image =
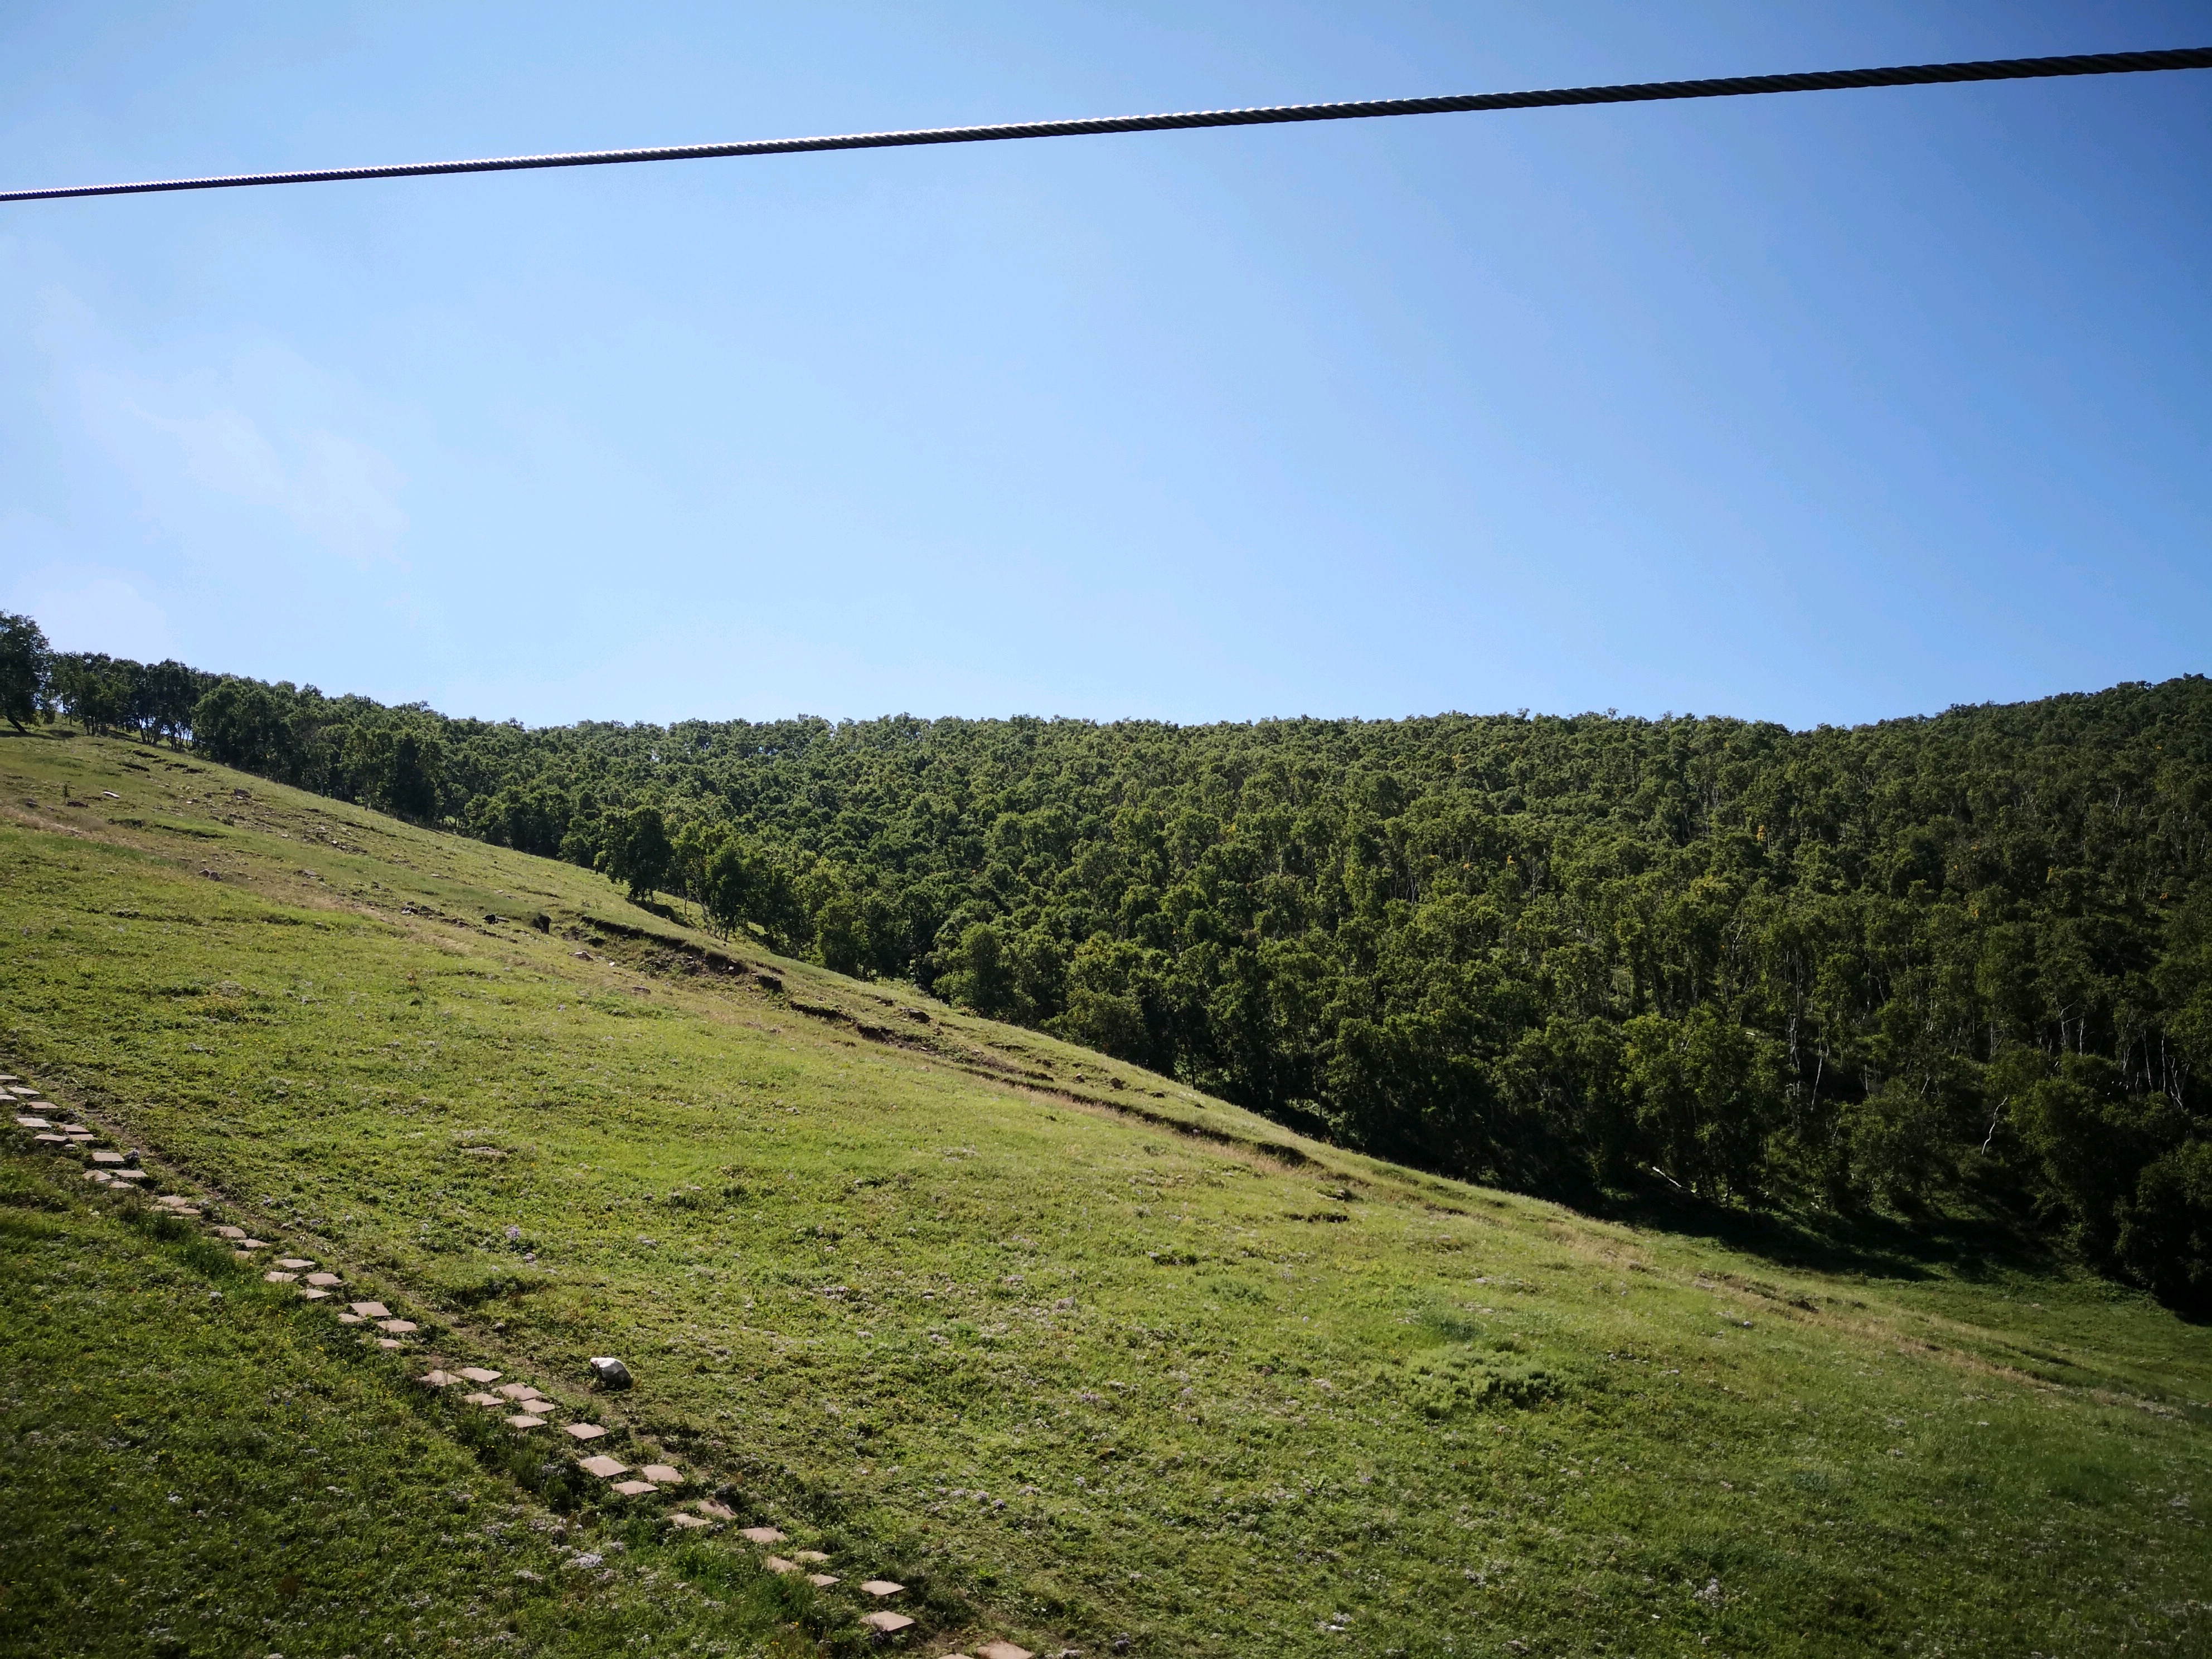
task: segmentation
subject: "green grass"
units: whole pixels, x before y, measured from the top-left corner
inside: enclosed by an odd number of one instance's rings
[[[639,1386],[592,1407],[629,1447],[682,1462],[848,1573],[901,1578],[923,1623],[894,1646],[932,1656],[1000,1633],[1040,1652],[1193,1654],[2200,1652],[2207,1641],[2212,1334],[2093,1278],[1923,1261],[1850,1275],[1618,1224],[1345,1155],[1101,1056],[740,947],[738,974],[696,953],[721,945],[623,904],[603,879],[117,742],[0,738],[0,1068],[24,1073],[269,1237],[338,1264],[424,1322],[426,1350],[489,1364],[584,1404],[589,1354],[623,1356]],[[246,1619],[295,1617],[261,1651],[368,1655],[383,1636],[301,1613],[340,1594],[301,1565],[292,1601],[268,1583],[270,1527],[314,1531],[269,1496],[184,1528],[154,1454],[271,1436],[271,1470],[341,1443],[390,1503],[354,1510],[331,1560],[414,1576],[466,1649],[520,1620],[519,1651],[652,1633],[656,1643],[857,1638],[846,1590],[787,1607],[727,1534],[681,1549],[647,1519],[615,1516],[580,1476],[550,1482],[454,1407],[417,1403],[385,1359],[313,1311],[248,1289],[209,1316],[185,1249],[85,1214],[87,1183],[23,1177],[70,1207],[3,1209],[11,1437],[0,1501],[44,1519],[6,1540],[9,1633],[45,1619],[22,1650],[145,1653],[153,1618],[103,1606],[92,1522],[144,1557],[147,1585],[198,1579]],[[635,1534],[631,1577],[505,1606],[483,1575],[509,1556],[444,1518],[464,1488],[473,1507]],[[153,1414],[171,1369],[204,1372],[197,1426]],[[97,1422],[138,1411],[126,1452],[108,1449]]]
[[[379,1352],[142,1200],[80,1189],[52,1158],[0,1154],[0,1421],[8,1448],[0,1644],[17,1655],[371,1652],[388,1643],[490,1650],[519,1639],[527,1652],[597,1654],[636,1633],[722,1653],[755,1650],[810,1621],[811,1600],[748,1562],[740,1583],[705,1574],[653,1519],[534,1501],[508,1437],[406,1380],[421,1367]],[[599,1570],[568,1565],[583,1550],[601,1555]]]

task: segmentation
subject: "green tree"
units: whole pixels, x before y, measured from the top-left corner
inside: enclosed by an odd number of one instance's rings
[[[614,881],[623,884],[633,899],[660,890],[671,869],[674,849],[659,806],[647,803],[610,819],[605,826],[598,855],[599,867]]]
[[[53,656],[40,626],[29,616],[0,612],[0,711],[19,733],[26,730],[27,723],[48,718]]]

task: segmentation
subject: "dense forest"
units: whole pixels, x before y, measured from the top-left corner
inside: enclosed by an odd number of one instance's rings
[[[221,762],[529,852],[571,860],[848,974],[907,977],[936,995],[1150,1066],[1304,1129],[1390,1158],[1589,1203],[1654,1190],[1797,1214],[2002,1215],[2180,1304],[2212,1307],[2212,690],[2205,678],[1810,732],[1723,718],[1467,716],[1189,726],[1037,720],[717,722],[526,729],[161,665],[53,656],[22,708],[197,747]]]

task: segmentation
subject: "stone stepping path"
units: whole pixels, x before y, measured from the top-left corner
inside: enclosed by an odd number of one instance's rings
[[[803,1574],[812,1587],[826,1590],[844,1582],[841,1577],[825,1571],[806,1571],[806,1567],[825,1565],[831,1558],[818,1550],[793,1551],[789,1558],[776,1553],[764,1556],[761,1564],[767,1571],[781,1575]],[[879,1608],[861,1615],[860,1623],[885,1636],[911,1627],[916,1621],[909,1615]],[[738,1535],[762,1547],[787,1541],[787,1534],[773,1525],[739,1528]],[[881,1601],[904,1594],[908,1587],[887,1579],[867,1579],[858,1587],[862,1593]],[[1033,1656],[1009,1643],[992,1643],[978,1651],[990,1659],[1033,1659]],[[703,1514],[719,1519],[732,1518],[732,1511],[719,1503],[702,1498],[694,1506]],[[690,1516],[677,1515],[671,1520],[679,1527],[695,1527],[707,1523]],[[627,1491],[647,1485],[639,1481],[617,1486],[617,1491]],[[967,1659],[966,1656],[950,1656],[950,1659]]]
[[[451,1371],[434,1367],[416,1380],[441,1390],[465,1382],[477,1386],[462,1403],[505,1412],[504,1425],[521,1434],[542,1429],[561,1407],[531,1383],[501,1383],[501,1373],[476,1365]],[[674,1465],[653,1462],[638,1470],[604,1453],[578,1457],[582,1472],[611,1483],[610,1490],[625,1498],[643,1499],[688,1484],[685,1474]],[[1,1073],[0,1103],[9,1097],[27,1104],[14,1115],[17,1127],[35,1132],[35,1145],[82,1145],[98,1137],[91,1127],[74,1121],[56,1127],[38,1092]],[[261,1275],[267,1283],[298,1285],[298,1295],[308,1301],[331,1300],[344,1278],[307,1257],[284,1255]],[[383,1350],[402,1350],[420,1328],[379,1300],[348,1303],[335,1316],[347,1325],[376,1324]],[[846,1582],[825,1570],[831,1558],[819,1550],[794,1550],[790,1556],[766,1555],[762,1565],[779,1575],[802,1574],[811,1587],[826,1591]],[[92,1152],[85,1178],[104,1183],[134,1184],[149,1180],[151,1172],[135,1167],[136,1155],[101,1148]],[[706,1529],[737,1519],[733,1509],[713,1498],[701,1498],[668,1516],[671,1526],[683,1531]],[[271,1247],[234,1224],[210,1226],[212,1236],[230,1244],[242,1263]],[[860,1616],[860,1624],[883,1637],[915,1626],[915,1618],[880,1606]],[[181,1194],[164,1194],[154,1199],[155,1207],[167,1213],[204,1218],[201,1203]],[[1001,1639],[978,1647],[973,1659],[1035,1659],[1028,1650]],[[905,1594],[906,1585],[873,1577],[858,1584],[859,1592],[880,1602]],[[788,1541],[787,1534],[773,1525],[738,1528],[738,1536],[763,1547]],[[586,1446],[611,1432],[601,1425],[577,1420],[562,1425],[563,1432]],[[955,1653],[945,1659],[971,1659]]]

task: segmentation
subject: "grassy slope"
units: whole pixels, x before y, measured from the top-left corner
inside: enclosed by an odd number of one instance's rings
[[[749,1510],[917,1586],[921,1652],[1000,1631],[1041,1651],[1227,1652],[1749,1652],[2200,1650],[2212,1624],[2212,1552],[2204,1538],[2212,1336],[2095,1280],[1917,1271],[1832,1277],[1352,1158],[1100,1057],[787,963],[758,976],[682,973],[674,951],[590,926],[591,916],[681,931],[623,906],[601,879],[120,744],[0,738],[0,1068],[22,1072],[313,1255],[331,1256],[422,1310],[435,1346],[580,1394],[586,1355],[623,1354],[641,1379],[601,1419],[738,1487]],[[288,1636],[288,1655],[355,1650],[337,1631]],[[553,936],[484,916],[550,913]],[[182,1523],[166,1504],[144,1521],[150,1540]],[[26,1291],[20,1270],[4,1277],[11,1327]],[[99,1479],[99,1454],[77,1439],[79,1479]],[[745,1552],[718,1538],[688,1568]]]
[[[470,1455],[470,1443],[505,1432],[408,1382],[404,1367],[270,1285],[175,1220],[160,1220],[67,1179],[54,1158],[0,1154],[0,1429],[8,1437],[4,1539],[0,1539],[0,1651],[23,1655],[370,1652],[390,1641],[488,1650],[519,1638],[533,1650],[593,1656],[633,1635],[748,1649],[815,1612],[805,1591],[763,1571],[702,1574],[693,1545],[613,1514],[585,1526],[547,1510]],[[565,1563],[586,1544],[611,1565],[580,1571]]]

